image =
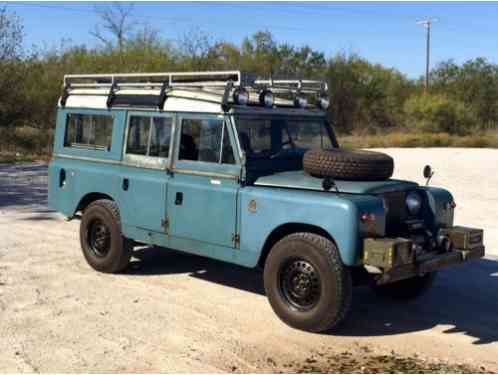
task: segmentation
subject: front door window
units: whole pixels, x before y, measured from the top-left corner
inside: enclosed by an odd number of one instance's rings
[[[182,119],[180,142],[179,160],[197,161],[204,162],[213,163],[234,164],[235,162],[232,149],[225,122],[221,119],[189,119]]]

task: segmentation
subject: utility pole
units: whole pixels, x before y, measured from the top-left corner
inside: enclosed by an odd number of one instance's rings
[[[430,18],[427,19],[418,21],[417,20],[417,24],[422,25],[425,27],[427,31],[426,36],[426,64],[425,85],[425,92],[427,92],[429,87],[429,82],[430,60],[430,45],[431,29],[432,23],[438,21],[438,19]]]

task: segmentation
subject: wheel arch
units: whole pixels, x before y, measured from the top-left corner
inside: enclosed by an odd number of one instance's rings
[[[264,268],[265,263],[268,256],[272,248],[278,241],[287,236],[294,233],[304,232],[313,233],[324,237],[330,240],[337,246],[337,244],[333,237],[324,229],[318,226],[310,224],[298,223],[286,223],[277,227],[270,233],[266,239],[260,254],[257,264],[257,267]]]
[[[82,197],[75,209],[74,213],[81,211],[81,212],[85,210],[91,203],[97,200],[106,199],[113,201],[115,201],[115,199],[109,195],[104,193],[92,192],[91,192]]]

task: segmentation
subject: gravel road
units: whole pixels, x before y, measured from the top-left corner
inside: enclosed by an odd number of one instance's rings
[[[310,334],[287,327],[275,316],[265,298],[260,273],[202,258],[149,248],[140,250],[129,272],[122,275],[99,274],[89,268],[81,255],[78,238],[78,221],[67,222],[46,207],[46,166],[41,164],[0,166],[0,372],[68,372],[147,371],[151,372],[290,371],[326,353],[350,353],[354,356],[392,355],[465,364],[498,372],[498,257],[498,223],[493,218],[498,206],[498,150],[448,149],[388,149],[397,161],[396,176],[423,182],[422,167],[429,162],[436,171],[432,184],[448,187],[456,195],[458,223],[484,227],[489,257],[442,271],[432,291],[419,300],[401,304],[379,299],[367,288],[355,289],[352,316],[339,331],[328,334]]]

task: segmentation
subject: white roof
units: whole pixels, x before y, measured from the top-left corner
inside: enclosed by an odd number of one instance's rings
[[[192,112],[215,113],[219,113],[223,112],[221,105],[222,96],[200,91],[174,90],[170,90],[162,110],[176,112]],[[65,107],[68,108],[108,109],[107,104],[108,95],[103,95],[102,90],[74,89],[70,93],[66,101]],[[137,92],[137,90],[120,90],[118,94],[122,94],[131,95],[135,94],[140,95],[159,95],[160,90],[141,90]],[[134,106],[126,107],[133,110]],[[142,108],[136,107],[135,109],[139,110]],[[119,108],[117,105],[113,108]],[[59,99],[59,107],[61,105]]]
[[[161,110],[175,112],[192,112],[215,113],[220,113],[224,112],[222,107],[223,91],[191,89],[172,89],[167,92],[167,98],[163,107]],[[109,90],[95,89],[72,89],[66,101],[65,108],[72,108],[103,109],[108,109],[107,104],[108,94]],[[119,90],[116,95],[152,95],[157,96],[161,93],[159,89],[139,90],[125,89],[127,90]],[[291,101],[279,98],[275,98],[275,103],[282,105],[292,105]],[[259,100],[257,92],[249,91],[250,101],[255,103]],[[126,107],[127,108],[133,110],[134,106]],[[139,110],[143,108],[136,107],[135,109]],[[120,106],[112,106],[116,109]],[[59,99],[59,106],[61,106]]]

